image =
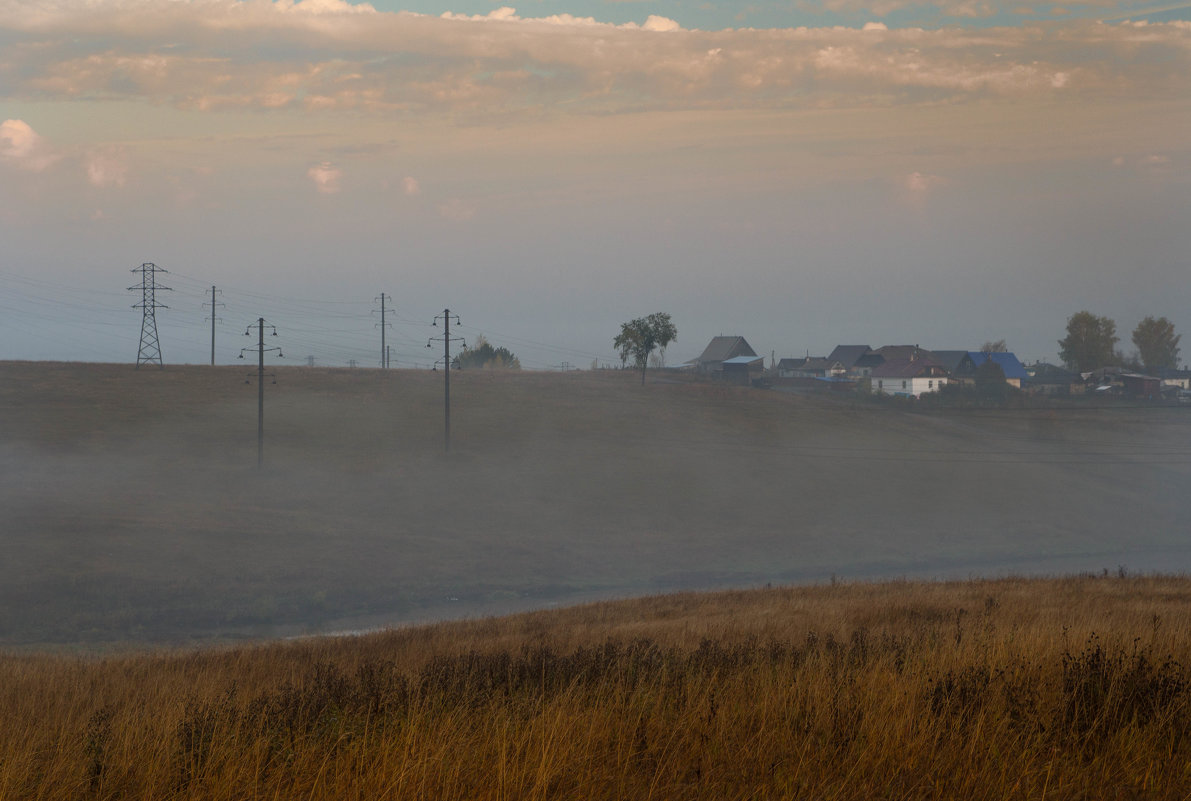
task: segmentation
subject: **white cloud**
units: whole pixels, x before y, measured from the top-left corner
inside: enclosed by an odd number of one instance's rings
[[[58,160],[59,156],[55,154],[46,141],[23,120],[9,119],[0,124],[0,162],[11,164],[30,171],[39,172],[45,169]]]
[[[108,147],[87,152],[84,162],[88,181],[94,186],[102,188],[109,187],[121,187],[125,185],[128,169],[127,161],[122,150],[115,147]]]
[[[656,15],[650,15],[643,26],[644,30],[660,32],[669,32],[681,30],[681,28],[677,22],[668,18]]]
[[[367,3],[354,4],[338,0],[300,0],[296,3],[291,0],[275,0],[274,4],[279,10],[313,14],[361,14],[376,13],[375,8]]]
[[[416,196],[421,194],[421,188],[417,179],[410,176],[405,176],[402,181],[403,192],[408,196]]]
[[[307,169],[307,175],[314,183],[318,192],[326,194],[335,194],[341,190],[342,171],[334,166],[329,162],[323,162]]]

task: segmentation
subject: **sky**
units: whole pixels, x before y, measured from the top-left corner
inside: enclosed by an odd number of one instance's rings
[[[216,361],[238,358],[247,326],[264,316],[289,362],[375,367],[380,359],[380,295],[386,297],[386,340],[395,366],[430,367],[439,347],[426,348],[432,318],[449,307],[465,340],[481,333],[537,370],[618,362],[611,343],[622,322],[658,311],[670,313],[679,331],[666,362],[694,359],[715,334],[739,334],[765,356],[825,355],[838,343],[963,349],[1001,338],[1025,361],[1054,360],[1067,318],[1083,309],[1115,319],[1123,351],[1143,316],[1165,316],[1184,334],[1191,323],[1191,3],[1034,2],[1030,0],[534,0],[514,7],[476,0],[0,0],[0,358],[135,362],[140,341],[139,266],[149,261],[164,269],[156,321],[166,364],[210,359],[210,288],[216,286]]]

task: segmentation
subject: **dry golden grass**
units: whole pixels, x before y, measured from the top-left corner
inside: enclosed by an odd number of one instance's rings
[[[332,639],[314,639],[241,648],[78,659],[40,656],[0,657],[0,797],[7,799],[590,799],[781,798],[832,799],[1187,798],[1191,790],[1191,692],[1186,665],[1191,664],[1191,581],[1179,578],[1112,576],[1059,579],[833,585],[712,594],[681,594]]]

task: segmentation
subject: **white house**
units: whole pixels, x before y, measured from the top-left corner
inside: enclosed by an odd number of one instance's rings
[[[951,381],[941,364],[927,357],[904,359],[893,359],[873,368],[870,378],[872,391],[876,393],[914,397],[937,391]]]

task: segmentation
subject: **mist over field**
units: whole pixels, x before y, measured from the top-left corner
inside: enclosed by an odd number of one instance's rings
[[[202,641],[344,630],[669,591],[848,578],[968,576],[1111,570],[1183,572],[1191,568],[1186,522],[1191,512],[1191,415],[1184,408],[1116,406],[944,411],[735,388],[651,374],[645,387],[634,372],[530,373],[457,372],[452,374],[452,449],[442,453],[442,373],[281,367],[266,388],[266,467],[256,470],[256,388],[239,368],[18,363],[0,364],[0,548],[0,644]]]

